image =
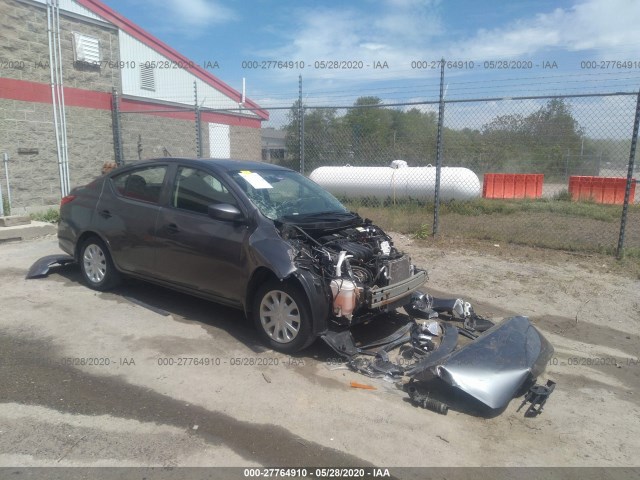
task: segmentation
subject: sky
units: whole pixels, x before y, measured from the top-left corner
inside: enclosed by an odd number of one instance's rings
[[[298,78],[302,76],[304,102],[308,105],[351,105],[359,96],[377,96],[385,103],[436,101],[439,95],[440,58],[446,59],[444,96],[447,100],[537,95],[615,92],[636,92],[640,87],[640,0],[530,0],[507,2],[492,0],[356,0],[352,1],[266,0],[102,0],[108,5],[239,91],[245,78],[248,97],[265,107],[289,107],[298,96]]]

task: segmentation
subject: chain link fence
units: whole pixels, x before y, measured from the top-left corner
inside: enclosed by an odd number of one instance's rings
[[[441,235],[588,252],[622,253],[618,243],[623,239],[626,254],[640,255],[640,187],[635,188],[636,176],[627,182],[630,154],[638,138],[633,133],[637,107],[637,94],[631,92],[606,95],[562,96],[444,101],[440,144],[438,140],[439,101],[385,106],[377,98],[361,97],[354,106],[306,107],[298,101],[290,109],[272,111],[271,123],[281,126],[269,129],[268,137],[281,137],[284,147],[277,155],[263,156],[264,160],[301,171],[336,195],[352,209],[392,230],[428,237],[437,232]],[[624,194],[628,184],[631,193],[623,227]],[[438,146],[441,150],[441,169],[436,168]],[[592,183],[591,190],[575,182]]]

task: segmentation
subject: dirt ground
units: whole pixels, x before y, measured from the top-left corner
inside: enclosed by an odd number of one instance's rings
[[[433,245],[397,234],[396,244],[412,254],[414,262],[429,269],[428,292],[443,296],[460,296],[473,303],[478,312],[499,319],[515,314],[527,315],[555,347],[556,351],[540,383],[553,378],[559,384],[540,417],[524,418],[517,398],[498,416],[477,415],[454,403],[446,416],[412,406],[392,382],[364,377],[336,365],[336,355],[320,341],[293,358],[262,348],[252,327],[240,312],[140,282],[131,282],[111,293],[97,293],[83,286],[76,266],[55,269],[46,279],[24,280],[28,267],[41,256],[59,252],[55,237],[0,245],[0,466],[248,466],[252,465],[499,466],[639,466],[640,426],[640,279],[617,271],[613,260],[502,246]],[[375,386],[377,390],[350,389],[351,380]],[[167,312],[168,316],[135,303],[140,301]],[[209,359],[209,365],[195,365],[187,359]]]

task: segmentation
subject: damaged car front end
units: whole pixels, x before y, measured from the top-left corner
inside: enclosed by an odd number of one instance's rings
[[[419,384],[432,377],[465,392],[491,408],[499,408],[541,374],[554,349],[525,317],[513,317],[497,325],[475,313],[469,303],[459,299],[436,299],[421,291],[428,274],[395,246],[392,238],[372,221],[348,210],[340,201],[305,176],[285,168],[262,163],[231,160],[164,158],[124,166],[74,190],[62,200],[58,232],[59,246],[69,255],[44,257],[30,272],[31,276],[44,276],[52,264],[77,261],[84,282],[92,289],[104,291],[115,287],[126,275],[241,309],[252,319],[265,345],[285,353],[300,351],[320,337],[355,370],[370,376],[382,375]],[[369,341],[354,341],[353,329],[391,323],[399,308],[406,310],[397,329]],[[419,399],[418,392],[411,390],[418,404],[431,405],[431,399]],[[542,398],[543,389],[538,389],[530,398]]]
[[[411,382],[423,382],[436,378],[466,393],[491,409],[502,409],[517,394],[532,385],[545,368],[553,353],[553,348],[525,316],[511,317],[496,325],[488,319],[477,315],[469,303],[461,299],[439,299],[420,292],[427,279],[427,272],[413,264],[409,256],[396,248],[391,237],[375,224],[352,213],[335,211],[310,214],[285,215],[273,220],[279,236],[291,246],[290,255],[293,275],[309,276],[318,288],[315,294],[325,298],[309,299],[312,305],[325,303],[328,307],[323,328],[315,331],[329,346],[344,358],[352,369],[370,376],[386,376]],[[366,344],[354,340],[351,328],[365,322],[382,322],[400,307],[404,307],[406,322],[392,333]]]

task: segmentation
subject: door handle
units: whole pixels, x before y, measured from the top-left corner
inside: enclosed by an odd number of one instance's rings
[[[177,233],[180,231],[177,225],[173,223],[166,225],[166,229],[168,233]]]
[[[100,215],[104,218],[107,219],[111,217],[112,216],[109,210],[105,209],[101,211],[100,210],[99,215]]]

